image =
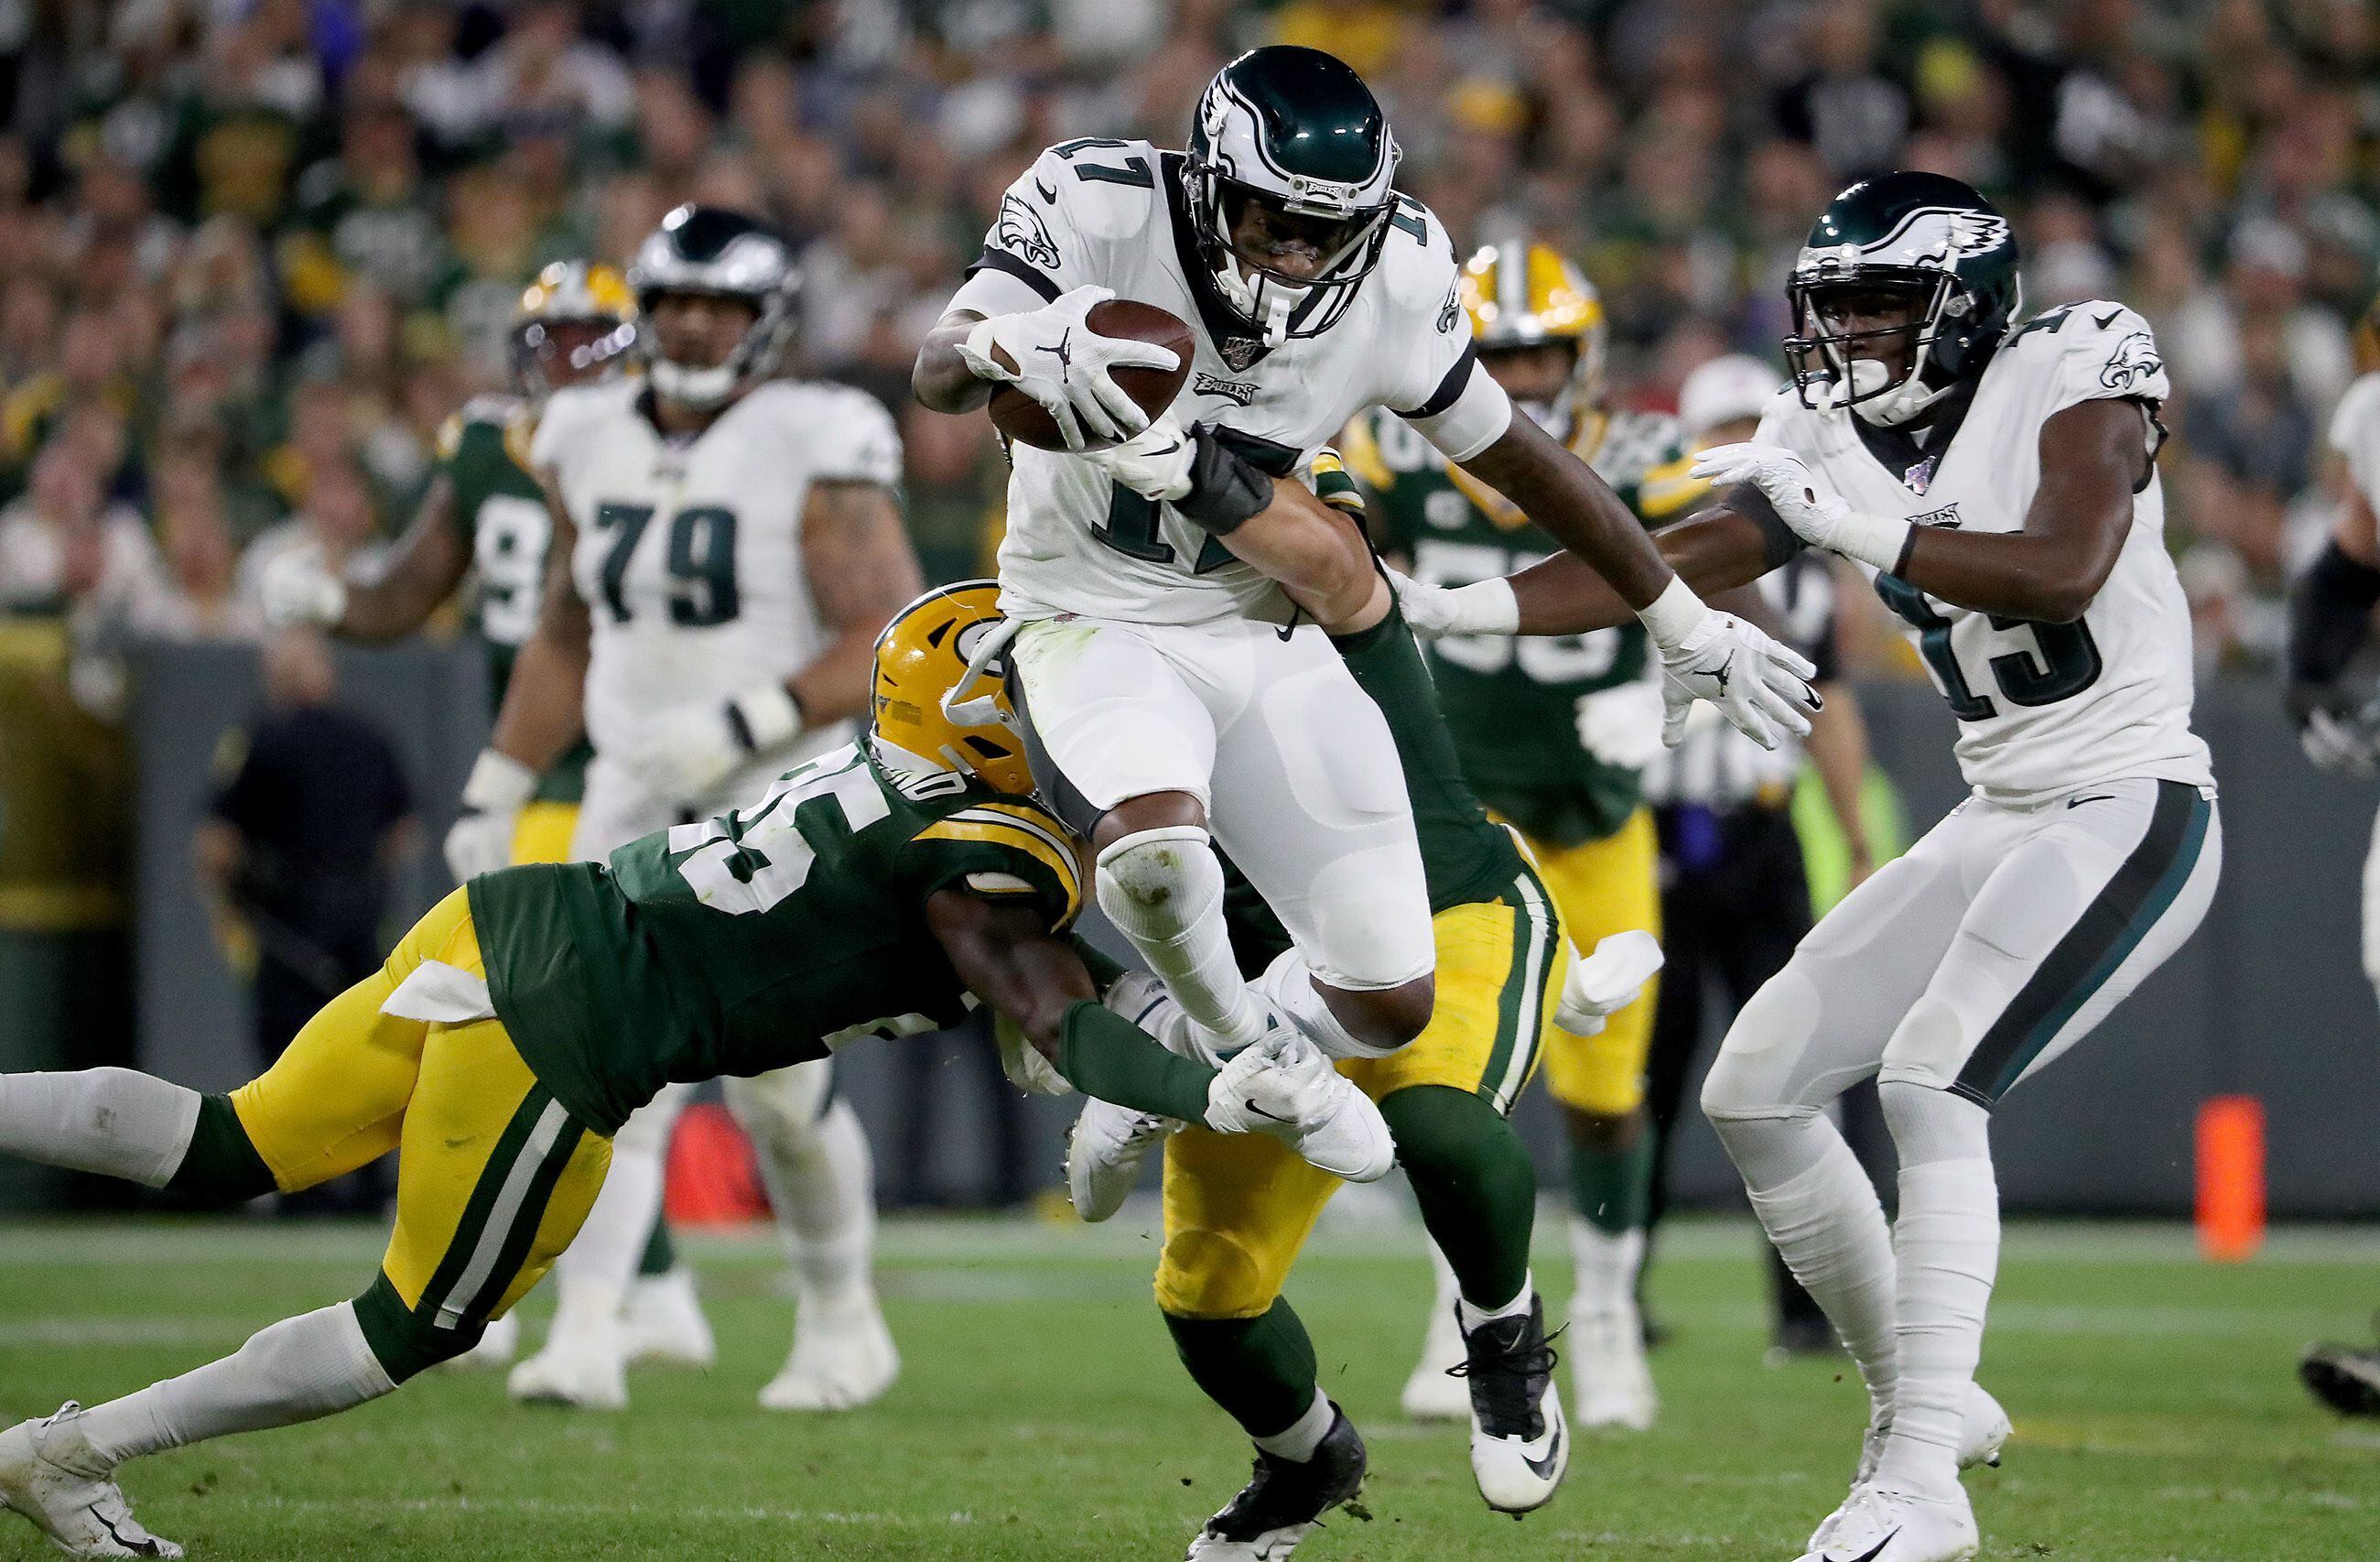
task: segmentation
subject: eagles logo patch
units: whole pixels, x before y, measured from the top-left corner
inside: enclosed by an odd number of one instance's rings
[[[1437,318],[1436,327],[1439,334],[1446,334],[1451,331],[1457,320],[1461,318],[1463,312],[1460,299],[1460,281],[1458,276],[1456,283],[1451,285],[1449,293]]]
[[[2127,393],[2154,379],[2163,372],[2163,364],[2149,333],[2143,330],[2132,332],[2119,342],[2100,374],[2101,384],[2111,390]]]
[[[1195,377],[1192,392],[1196,395],[1212,395],[1229,399],[1243,407],[1251,405],[1257,394],[1257,387],[1254,382],[1228,380],[1200,371]]]
[[[1014,194],[1004,196],[994,238],[995,244],[1046,270],[1056,270],[1061,264],[1060,254],[1042,217]]]

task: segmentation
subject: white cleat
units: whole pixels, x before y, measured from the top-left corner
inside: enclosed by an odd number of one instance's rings
[[[556,1405],[588,1410],[618,1410],[626,1408],[628,1396],[620,1332],[615,1323],[579,1326],[551,1337],[542,1350],[514,1367],[506,1382],[510,1397],[527,1403]]]
[[[798,1302],[794,1344],[783,1370],[759,1392],[759,1402],[765,1409],[810,1412],[848,1410],[881,1398],[897,1379],[901,1361],[872,1289],[863,1285],[845,1296],[831,1299],[806,1292]]]
[[[1581,1427],[1649,1431],[1658,1415],[1658,1397],[1645,1348],[1641,1318],[1633,1301],[1624,1301],[1585,1312],[1573,1305],[1568,1338],[1576,1394],[1576,1416]]]
[[[1550,1502],[1565,1475],[1572,1447],[1553,1370],[1557,1358],[1547,1340],[1542,1298],[1535,1298],[1527,1313],[1486,1322],[1464,1336],[1466,1385],[1470,1401],[1471,1460],[1479,1492],[1491,1509],[1518,1516]]]
[[[680,1265],[658,1275],[639,1276],[629,1290],[622,1327],[624,1355],[628,1364],[659,1363],[707,1371],[716,1363],[715,1336],[700,1306],[690,1271]]]
[[[501,1370],[509,1366],[519,1348],[521,1330],[517,1312],[512,1312],[488,1323],[479,1345],[468,1350],[440,1364],[444,1368],[485,1372]]]
[[[2013,1434],[2012,1422],[1996,1398],[1977,1384],[1970,1383],[1961,1415],[1959,1468],[1962,1470],[1981,1465],[1998,1467],[2003,1449]],[[1819,1524],[1807,1544],[1811,1554],[1819,1553],[1831,1542],[1846,1510],[1875,1476],[1889,1430],[1888,1425],[1871,1425],[1864,1437],[1862,1456],[1851,1492],[1844,1504]]]
[[[1394,1164],[1395,1145],[1378,1106],[1301,1032],[1281,1026],[1226,1062],[1210,1086],[1206,1125],[1219,1132],[1261,1131],[1280,1140],[1318,1168],[1353,1182],[1372,1182],[1386,1175]]]
[[[179,1558],[185,1555],[182,1546],[150,1533],[138,1522],[106,1463],[92,1451],[79,1424],[82,1408],[70,1400],[50,1418],[21,1422],[0,1433],[0,1507],[18,1512],[42,1532],[58,1550],[71,1556],[92,1558]]]
[[[1470,1392],[1456,1370],[1466,1361],[1466,1350],[1453,1306],[1451,1301],[1432,1308],[1420,1361],[1403,1386],[1401,1402],[1404,1414],[1415,1421],[1462,1422],[1471,1414]]]
[[[1969,1562],[1980,1550],[1979,1534],[1966,1493],[1954,1486],[1946,1497],[1921,1497],[1872,1485],[1859,1486],[1833,1518],[1834,1531],[1823,1544],[1814,1544],[1799,1562]]]
[[[1092,1224],[1111,1218],[1136,1186],[1149,1153],[1182,1126],[1177,1120],[1094,1099],[1087,1100],[1070,1134],[1065,1166],[1069,1193],[1079,1218]]]

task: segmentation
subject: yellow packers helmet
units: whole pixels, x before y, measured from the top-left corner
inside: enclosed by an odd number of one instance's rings
[[[880,633],[875,644],[870,717],[871,741],[880,758],[893,768],[965,773],[1002,794],[1030,795],[1035,789],[1020,724],[1005,689],[1005,649],[1016,627],[997,609],[998,583],[980,579],[933,588],[901,610]]]
[[[516,311],[512,338],[515,367],[524,390],[540,400],[555,388],[608,374],[635,343],[636,299],[620,272],[608,264],[573,261],[550,262],[524,292]]]
[[[1591,409],[1600,406],[1608,335],[1607,317],[1598,293],[1577,264],[1548,245],[1513,239],[1483,247],[1464,263],[1459,284],[1463,302],[1471,321],[1476,346],[1482,353],[1563,341],[1573,343],[1573,370],[1560,409]]]

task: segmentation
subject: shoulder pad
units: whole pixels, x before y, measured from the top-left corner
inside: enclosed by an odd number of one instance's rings
[[[2380,444],[2380,373],[2366,373],[2351,383],[2334,410],[2326,435],[2330,446],[2344,455],[2367,458]]]
[[[1091,137],[1062,142],[1042,151],[1020,184],[1030,183],[1040,205],[1058,214],[1062,223],[1083,238],[1098,241],[1145,240],[1152,234],[1152,208],[1163,206],[1158,181],[1160,151],[1147,140]]]
[[[1468,328],[1457,289],[1460,268],[1450,236],[1439,218],[1423,203],[1400,192],[1391,219],[1392,227],[1378,270],[1390,304],[1401,314],[1427,312],[1430,327],[1442,331]]]

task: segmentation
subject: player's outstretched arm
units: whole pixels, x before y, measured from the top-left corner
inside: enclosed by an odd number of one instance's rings
[[[2146,409],[2135,401],[2103,397],[2068,406],[2044,421],[2038,442],[2040,479],[2021,531],[1998,534],[1925,526],[1853,510],[1810,472],[1799,458],[1779,446],[1748,444],[1706,450],[1694,470],[1697,476],[1757,485],[1793,531],[1810,543],[1900,578],[1935,598],[1971,610],[2038,622],[2070,623],[2082,616],[2111,572],[2132,526],[2134,496],[2149,480],[2155,447]]]
[[[1641,611],[1654,603],[1670,584],[1674,574],[1623,500],[1581,458],[1551,438],[1530,417],[1515,414],[1502,435],[1463,463],[1463,470],[1502,494],[1567,550],[1595,567],[1630,608]]]
[[[922,571],[893,491],[874,482],[822,481],[812,483],[802,519],[802,542],[808,589],[830,639],[817,658],[788,679],[788,689],[809,726],[862,715],[868,708],[875,641],[892,617],[923,592]]]
[[[348,580],[332,571],[318,552],[310,548],[292,550],[271,560],[261,582],[264,614],[274,624],[321,627],[344,639],[376,644],[399,640],[418,630],[461,583],[473,560],[455,521],[454,483],[443,470],[435,474],[414,518],[382,567],[368,580]]]
[[[2380,767],[2380,746],[2367,720],[2344,707],[2358,702],[2342,699],[2337,682],[2372,636],[2374,606],[2380,604],[2380,519],[2351,469],[2337,473],[2342,506],[2326,548],[2296,581],[2290,592],[2286,704],[2300,726],[2301,742],[2310,761],[2323,768],[2368,776]]]
[[[953,310],[945,313],[925,337],[913,368],[912,388],[915,398],[929,410],[959,414],[987,404],[997,382],[979,377],[968,364],[960,349],[985,315],[970,310]]]
[[[1216,1069],[1172,1053],[1122,1017],[1102,1007],[1091,972],[1070,941],[1050,931],[1039,913],[1024,906],[1002,906],[965,891],[944,888],[928,897],[927,922],[963,982],[983,1001],[1015,1023],[1041,1056],[1079,1090],[1119,1105],[1187,1121],[1204,1121]]]

